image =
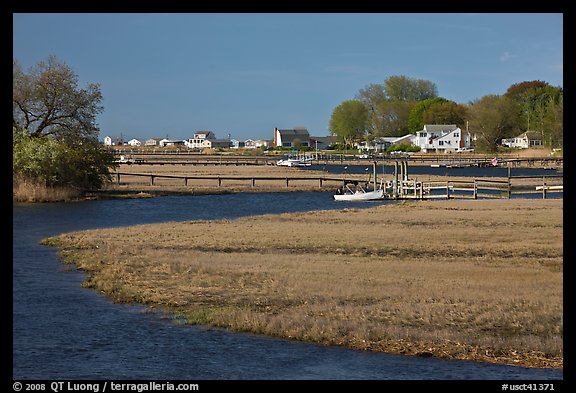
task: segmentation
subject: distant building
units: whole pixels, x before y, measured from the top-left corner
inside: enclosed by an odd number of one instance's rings
[[[165,138],[159,141],[159,145],[160,147],[173,146],[183,146],[185,145],[185,141],[183,140],[173,140]]]
[[[324,136],[326,137],[311,136],[310,139],[310,146],[315,149],[320,150],[325,150],[329,148],[331,145],[337,144],[338,140],[336,136]]]
[[[104,145],[111,146],[120,145],[124,145],[124,142],[122,136],[105,136],[103,141]]]
[[[230,142],[230,147],[235,149],[244,148],[245,146],[245,141],[235,140],[237,139],[231,139]]]
[[[203,144],[203,148],[229,148],[231,145],[231,141],[228,139],[206,139]]]
[[[514,138],[502,139],[501,145],[513,148],[542,148],[542,136],[540,132],[534,131],[527,131],[522,134]]]
[[[163,138],[150,138],[145,141],[145,146],[159,146],[160,142]]]
[[[399,137],[377,137],[370,141],[365,141],[357,143],[356,146],[359,150],[365,153],[372,152],[374,153],[385,152],[390,146],[404,143],[411,144],[416,137],[414,134],[409,134]]]
[[[422,152],[455,152],[464,149],[470,148],[471,139],[469,132],[463,131],[455,125],[424,125],[424,130],[416,132],[416,137],[412,140],[412,144],[420,147]]]
[[[267,140],[261,140],[263,139],[257,140],[248,139],[244,141],[244,147],[247,149],[257,149],[263,147],[268,147],[269,145],[269,141]]]
[[[310,134],[306,128],[301,128],[281,130],[277,128],[274,128],[274,137],[273,141],[274,146],[289,147],[310,146]]]
[[[209,141],[216,140],[215,134],[211,131],[198,131],[194,133],[193,138],[189,138],[186,142],[187,147],[196,149],[211,148],[213,144]]]
[[[142,142],[140,140],[136,139],[132,139],[126,143],[131,146],[141,146],[142,144]]]

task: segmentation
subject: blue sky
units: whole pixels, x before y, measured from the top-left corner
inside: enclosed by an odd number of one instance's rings
[[[97,117],[101,139],[107,135],[122,135],[129,138],[147,139],[152,137],[189,138],[197,130],[213,130],[218,138],[253,139],[271,139],[275,128],[307,127],[313,136],[327,135],[331,113],[342,101],[353,98],[360,89],[371,83],[383,83],[389,76],[400,75],[435,82],[440,96],[464,104],[488,94],[503,94],[511,84],[531,80],[542,80],[554,86],[563,86],[563,13],[401,14],[321,13],[225,14],[112,13],[50,14],[16,13],[13,17],[13,56],[26,69],[53,54],[70,66],[79,77],[80,88],[89,83],[100,83],[105,111]]]

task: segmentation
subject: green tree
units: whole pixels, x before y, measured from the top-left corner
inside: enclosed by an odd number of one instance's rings
[[[357,141],[365,137],[368,120],[368,111],[364,104],[358,100],[348,100],[343,102],[335,108],[331,116],[329,127],[331,134],[337,136],[340,141],[345,143],[348,146],[352,146],[356,140]]]
[[[398,76],[392,76],[386,79],[383,84],[370,84],[359,90],[355,98],[365,104],[368,111],[369,117],[367,126],[368,132],[372,138],[378,136],[399,136],[408,133],[409,129],[408,122],[410,111],[415,104],[420,101],[437,96],[437,89],[434,83],[426,80],[408,78],[408,77],[402,75]]]
[[[496,95],[488,95],[472,102],[469,108],[470,116],[470,126],[471,132],[477,136],[476,145],[477,149],[493,152],[497,151],[498,146],[503,138],[509,137],[513,136],[515,123],[514,118],[515,109],[514,104],[508,97]]]
[[[99,131],[95,121],[97,114],[104,110],[100,104],[102,97],[97,84],[91,84],[85,89],[77,89],[77,77],[70,67],[58,61],[54,56],[50,56],[46,62],[40,62],[26,74],[21,68],[17,60],[13,60],[13,173],[15,182],[22,181],[30,181],[50,186],[62,186],[85,190],[100,188],[104,182],[110,179],[110,168],[117,167],[113,152],[100,144],[97,139]]]
[[[408,122],[408,131],[413,134],[417,132],[422,130],[425,123],[424,120],[424,114],[429,107],[433,104],[440,102],[447,102],[448,100],[439,96],[434,98],[430,98],[417,102],[413,107],[409,115]]]
[[[558,87],[554,87],[543,81],[536,80],[534,81],[526,81],[511,85],[505,94],[506,97],[510,98],[516,107],[517,113],[517,124],[518,130],[523,131],[527,130],[540,132],[544,135],[548,132],[544,128],[544,120],[547,115],[548,105],[557,103],[563,94],[562,88]]]
[[[456,103],[452,101],[439,101],[431,104],[423,113],[423,120],[424,124],[454,124],[463,129],[468,115],[468,107]]]
[[[388,100],[387,99],[383,84],[374,84],[372,83],[359,90],[359,91],[356,95],[356,99],[364,103],[368,109],[372,108],[384,101]]]
[[[384,85],[384,91],[388,99],[394,101],[407,101],[418,102],[427,99],[437,97],[438,94],[436,85],[432,82],[427,80],[410,78],[403,75],[398,76],[392,76],[385,80]]]
[[[96,116],[104,110],[101,105],[102,97],[98,84],[90,84],[84,89],[78,89],[78,78],[70,67],[60,61],[54,56],[50,56],[47,61],[42,61],[30,68],[29,72],[24,72],[17,60],[13,60],[13,126],[20,130],[27,130],[33,137],[52,135],[59,137],[97,137],[99,131],[96,125]]]
[[[414,102],[396,101],[382,101],[375,109],[376,114],[374,116],[379,127],[371,133],[373,137],[380,136],[400,136],[408,134],[408,123],[409,115],[414,105]]]
[[[556,99],[550,98],[546,112],[543,118],[543,128],[544,132],[543,139],[544,144],[552,148],[561,147],[563,146],[563,95],[561,95]]]
[[[49,187],[56,186],[62,186],[85,190],[98,189],[111,178],[109,168],[118,166],[114,162],[114,155],[113,151],[102,147],[97,140],[90,138],[75,139],[71,138],[59,139],[51,137],[41,138],[31,136],[21,131],[15,131],[13,139],[13,173],[16,180],[32,181],[43,184]]]

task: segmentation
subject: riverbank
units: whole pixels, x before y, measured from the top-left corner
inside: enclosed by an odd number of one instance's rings
[[[171,311],[191,323],[352,348],[412,355],[485,361],[534,367],[562,367],[563,305],[562,301],[563,243],[562,200],[521,200],[463,200],[402,202],[365,209],[270,215],[222,221],[197,221],[78,232],[47,239],[44,243],[62,248],[62,258],[88,273],[86,286],[105,294],[117,302],[134,302]]]

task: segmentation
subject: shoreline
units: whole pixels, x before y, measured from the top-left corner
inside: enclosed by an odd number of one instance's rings
[[[481,361],[530,367],[563,368],[563,357],[553,354],[561,350],[562,290],[562,201],[546,200],[453,201],[413,202],[356,210],[268,215],[232,220],[153,224],[125,228],[76,232],[45,239],[41,243],[60,248],[60,257],[88,274],[84,286],[99,291],[118,303],[139,303],[183,317],[188,323],[350,348],[426,357]],[[435,228],[443,242],[448,250],[427,250],[406,241],[430,232],[430,228]],[[493,228],[495,220],[502,223],[482,243],[458,241],[462,234],[474,235],[481,228]],[[383,216],[393,220],[402,217],[405,222],[390,232],[391,224],[373,218]],[[375,225],[385,230],[380,235],[361,231]],[[540,239],[531,250],[525,251],[525,243],[531,238]],[[543,285],[547,289],[535,299],[531,291]],[[220,240],[198,243],[199,235]],[[511,238],[504,245],[497,239],[505,234]],[[545,229],[546,239],[537,236],[537,230]],[[531,215],[519,215],[524,209],[531,209]],[[469,216],[470,223],[462,220],[462,214]],[[534,315],[522,313],[527,306]]]

